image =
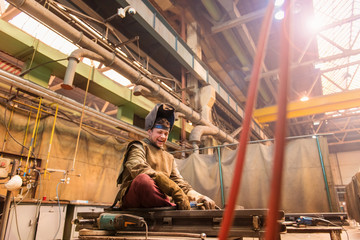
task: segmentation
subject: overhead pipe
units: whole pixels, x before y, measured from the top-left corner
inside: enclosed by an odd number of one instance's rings
[[[31,93],[44,98],[55,103],[59,103],[64,107],[78,112],[82,112],[83,105],[79,103],[74,100],[57,93],[20,77],[0,69],[0,81]],[[148,135],[146,131],[137,127],[112,117],[87,106],[84,107],[84,112],[87,116],[92,117],[99,120],[103,123],[111,126],[115,126],[121,129],[125,129],[126,131],[120,130],[125,137],[132,138],[131,134],[143,137],[147,137]],[[166,142],[167,146],[175,149],[179,149],[178,145],[171,142]]]
[[[192,143],[200,143],[202,135],[211,135],[215,136],[216,135],[221,131],[220,128],[212,128],[208,126],[199,125],[195,127],[194,127],[189,137],[189,141]]]
[[[49,100],[55,103],[59,103],[64,107],[73,110],[77,112],[81,112],[83,105],[69,98],[55,92],[51,90],[38,85],[32,82],[10,73],[0,69],[0,81],[18,88]],[[116,119],[110,116],[96,110],[85,105],[85,114],[88,116],[93,117],[102,121],[103,123],[117,126],[121,128],[137,134],[143,137],[147,137],[147,133],[143,130],[132,125]]]
[[[93,60],[100,62],[105,63],[106,61],[103,57],[95,53],[85,49],[77,49],[70,54],[68,58],[68,64],[63,83],[61,85],[62,88],[68,90],[72,90],[73,88],[73,82],[77,65],[80,61],[79,59],[83,57],[87,57]]]
[[[72,89],[73,79],[76,71],[76,67],[79,62],[79,57],[96,58],[92,59],[106,64],[106,59],[97,54],[85,49],[77,49],[68,57],[69,61],[65,76],[63,85],[64,85],[66,89]],[[200,142],[201,136],[204,135],[209,135],[218,136],[221,132],[220,128],[214,126],[208,125],[197,125],[192,131],[190,135],[190,142],[196,143]],[[136,95],[142,94],[149,97],[153,97],[160,96],[161,98],[160,91],[163,89],[158,85],[157,91],[152,91],[146,87],[142,85],[137,85],[137,89],[133,92]],[[225,132],[226,138],[228,136]],[[166,97],[165,100],[169,100]],[[202,119],[204,118],[199,117]],[[191,113],[194,114],[194,112]]]
[[[217,129],[213,124],[201,117],[201,115],[186,105],[166,91],[157,84],[137,70],[132,67],[123,60],[119,58],[112,52],[110,52],[96,43],[92,40],[86,37],[83,33],[78,31],[73,27],[35,1],[33,0],[8,0],[8,2],[15,5],[16,7],[34,17],[40,21],[45,22],[49,27],[54,29],[61,34],[65,36],[70,40],[82,47],[97,53],[104,58],[105,62],[106,63],[133,83],[137,85],[142,85],[146,87],[151,91],[158,92],[158,96],[159,100],[166,102],[174,106],[176,110],[184,114],[188,117],[186,118],[195,124],[204,125]],[[237,141],[222,130],[215,136],[221,141],[233,143]],[[69,69],[69,71],[73,71],[73,69]]]
[[[152,92],[147,88],[141,85],[136,85],[133,90],[133,94],[136,96],[152,97],[154,96]]]

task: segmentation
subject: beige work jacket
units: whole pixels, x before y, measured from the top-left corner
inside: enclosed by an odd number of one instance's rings
[[[184,180],[177,168],[173,155],[172,155],[163,149],[157,147],[151,144],[149,139],[145,139],[142,141],[134,141],[129,143],[120,172],[118,180],[118,184],[120,184],[120,189],[117,198],[121,208],[122,202],[122,198],[125,194],[133,179],[138,175],[144,173],[151,177],[155,177],[155,172],[162,172],[172,180],[179,185],[186,195],[192,188],[189,183]]]

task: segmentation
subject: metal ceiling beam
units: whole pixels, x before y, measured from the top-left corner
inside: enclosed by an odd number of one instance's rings
[[[291,70],[301,67],[307,66],[313,64],[317,62],[325,62],[332,61],[338,59],[360,54],[360,49],[355,49],[357,50],[346,50],[345,52],[338,54],[321,58],[317,60],[314,60],[301,63],[297,64],[293,64],[289,67],[291,67]],[[279,70],[280,69],[275,69],[270,71],[262,73],[260,76],[261,78],[273,76],[278,74]],[[320,72],[326,72],[334,70],[339,68],[339,65],[338,67],[329,69],[325,69]],[[250,79],[249,75],[248,77],[245,78],[245,80],[249,81]],[[348,63],[351,65],[353,65],[353,63]],[[354,62],[355,65],[358,62]],[[343,66],[347,66],[347,64],[345,65],[341,65]]]
[[[214,34],[218,33],[245,23],[252,21],[256,19],[261,18],[264,16],[265,12],[266,9],[261,9],[256,11],[255,11],[242,16],[236,19],[233,19],[216,25],[211,28],[211,33]]]
[[[308,101],[304,102],[298,101],[292,102],[288,104],[287,114],[287,118],[293,118],[300,117],[334,111],[352,108],[356,107],[360,107],[360,89],[355,90],[317,97],[313,98]],[[255,110],[254,117],[259,123],[263,123],[276,121],[277,115],[277,106],[272,106],[264,108]]]

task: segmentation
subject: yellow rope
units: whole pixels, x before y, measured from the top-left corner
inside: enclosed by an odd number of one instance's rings
[[[86,106],[86,101],[88,90],[90,79],[92,76],[94,72],[94,66],[92,66],[92,68],[90,70],[85,93],[83,106],[82,109],[81,117],[79,127],[78,133],[75,150],[73,161],[73,163],[71,171],[74,171],[75,169],[75,165],[77,154],[79,143],[82,126],[83,119],[85,106]]]
[[[45,179],[47,171],[48,164],[50,155],[51,148],[54,134],[56,122],[57,118],[58,110],[59,105],[57,103],[56,110],[54,117],[54,121],[53,123],[51,135],[49,145],[46,161],[46,164],[44,174],[44,179]]]
[[[24,177],[27,171],[28,166],[30,157],[32,152],[34,139],[37,127],[39,117],[41,110],[41,106],[42,98],[40,97],[38,109],[37,114],[35,121],[35,123],[33,131],[30,145],[27,158],[24,174]]]

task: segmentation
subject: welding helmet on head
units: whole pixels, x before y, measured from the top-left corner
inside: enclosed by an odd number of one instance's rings
[[[171,105],[163,103],[159,103],[152,109],[146,117],[145,120],[145,130],[148,130],[154,128],[155,121],[158,119],[163,118],[167,119],[168,120],[170,124],[170,128],[169,130],[170,132],[174,124],[175,118],[175,113],[174,115],[175,110]]]

